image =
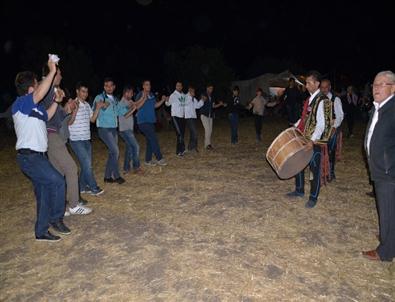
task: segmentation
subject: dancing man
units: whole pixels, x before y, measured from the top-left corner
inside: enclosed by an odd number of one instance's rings
[[[138,111],[137,114],[137,121],[139,129],[144,135],[146,140],[146,144],[145,165],[150,166],[154,166],[158,165],[163,166],[167,165],[167,163],[163,157],[160,148],[159,143],[155,131],[155,121],[156,123],[155,109],[160,107],[167,99],[164,95],[160,101],[156,102],[156,97],[151,91],[151,82],[148,80],[144,80],[142,83],[143,90],[136,96],[136,100],[135,105]],[[156,161],[151,160],[154,153],[156,157]]]
[[[126,85],[123,90],[123,95],[118,107],[119,119],[119,133],[122,139],[124,140],[126,147],[124,159],[124,165],[123,170],[125,174],[129,173],[131,169],[130,164],[132,160],[133,169],[134,173],[138,174],[142,174],[143,172],[140,165],[139,153],[140,147],[134,135],[133,128],[134,130],[134,117],[133,113],[135,112],[136,108],[135,104],[132,99],[134,93],[133,89],[130,85]]]
[[[176,84],[175,91],[170,95],[169,99],[165,103],[166,106],[171,106],[171,115],[174,128],[175,128],[177,140],[176,150],[176,154],[180,157],[184,156],[185,152],[185,144],[184,140],[186,123],[185,116],[186,95],[183,92],[183,85],[179,80]]]
[[[113,94],[115,90],[115,84],[112,78],[104,78],[104,91],[95,97],[93,105],[94,111],[96,109],[99,103],[105,103],[99,105],[101,107],[96,121],[99,136],[108,149],[108,158],[106,164],[104,178],[104,183],[115,183],[122,184],[126,181],[120,176],[118,161],[119,156],[118,139],[118,133],[117,129],[118,125],[118,99]]]
[[[17,156],[17,163],[24,174],[32,181],[36,198],[36,215],[35,234],[36,240],[43,241],[59,241],[61,237],[51,234],[48,229],[50,225],[58,232],[62,234],[69,234],[70,230],[64,225],[63,220],[65,205],[65,182],[63,177],[51,164],[45,155],[48,145],[46,123],[54,115],[59,103],[63,100],[64,94],[62,90],[58,89],[55,96],[55,100],[46,111],[44,107],[40,102],[48,92],[56,73],[56,65],[51,59],[47,62],[49,71],[47,76],[39,85],[35,74],[29,71],[21,72],[16,75],[15,84],[19,96],[12,105],[12,113],[17,140],[16,144]]]
[[[197,116],[196,111],[198,109],[202,107],[204,103],[202,100],[198,101],[195,96],[195,89],[193,86],[189,86],[187,95],[186,96],[185,114],[186,124],[188,128],[190,133],[190,137],[188,145],[188,151],[193,151],[198,152],[197,146],[198,142],[196,123]]]
[[[84,193],[97,196],[105,192],[97,184],[94,174],[92,164],[92,150],[90,125],[95,122],[100,110],[104,106],[104,102],[100,102],[96,105],[96,109],[93,113],[91,106],[87,101],[88,93],[88,85],[79,81],[76,86],[76,97],[75,101],[76,107],[69,122],[69,130],[70,134],[69,141],[71,147],[79,162],[80,167],[79,182],[80,193]]]
[[[214,111],[215,109],[226,105],[222,101],[216,102],[213,97],[214,86],[211,84],[206,85],[206,92],[202,95],[202,99],[204,103],[200,110],[201,115],[201,119],[205,132],[205,140],[204,145],[207,150],[212,150],[213,148],[211,142],[211,138],[213,127],[213,120],[215,116]]]

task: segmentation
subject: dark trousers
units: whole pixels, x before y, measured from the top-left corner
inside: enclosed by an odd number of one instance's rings
[[[255,114],[254,115],[255,123],[256,139],[259,141],[261,141],[261,136],[263,120],[263,116]]]
[[[337,128],[334,133],[332,137],[329,139],[328,144],[329,155],[330,167],[330,175],[331,179],[334,179],[335,177],[335,167],[336,157],[337,139],[339,135],[341,129]]]
[[[309,199],[312,200],[317,201],[320,189],[320,180],[321,174],[320,176],[321,162],[321,147],[314,145],[314,150],[312,158],[309,164],[309,167],[313,175],[313,179],[310,182],[311,186],[310,187],[310,195]],[[305,182],[304,171],[303,169],[301,172],[296,175],[295,180],[296,188],[296,192],[304,194],[304,186]]]
[[[378,213],[379,219],[380,243],[377,249],[379,255],[381,260],[386,261],[392,261],[393,258],[395,258],[395,182],[375,181],[374,184],[376,196]]]
[[[231,129],[231,143],[234,144],[238,142],[238,129],[239,117],[238,113],[234,113],[234,112],[229,114],[230,123]]]
[[[106,128],[98,127],[98,133],[100,138],[108,149],[108,158],[106,164],[104,178],[112,178],[116,179],[120,177],[119,167],[118,162],[119,155],[118,140],[118,132],[116,128]]]
[[[297,103],[290,103],[292,104],[287,104],[286,107],[288,119],[289,124],[294,124],[298,121],[299,117],[299,111],[300,111],[299,107]]]
[[[188,145],[188,149],[189,151],[193,150],[197,150],[197,146],[198,140],[197,136],[196,119],[194,118],[190,118],[186,119],[186,124],[189,130],[190,134],[189,142]]]
[[[346,115],[345,116],[348,128],[348,135],[352,135],[353,133],[353,132],[355,117],[357,109],[355,106],[350,106],[350,107],[346,113]]]
[[[65,207],[65,181],[63,176],[54,168],[46,157],[46,156],[39,154],[31,154],[27,155],[17,154],[17,163],[24,174],[32,181],[36,198],[36,213],[35,236],[41,236],[47,233],[50,223],[57,222],[63,218]]]
[[[177,141],[176,150],[176,154],[179,154],[184,152],[185,150],[185,144],[184,139],[185,135],[186,119],[173,116],[172,117],[173,123],[176,133]]]
[[[155,154],[157,160],[161,160],[162,156],[159,145],[155,130],[155,125],[152,123],[143,123],[138,125],[140,130],[144,135],[146,140],[146,148],[145,161],[149,163],[152,159],[152,154]]]

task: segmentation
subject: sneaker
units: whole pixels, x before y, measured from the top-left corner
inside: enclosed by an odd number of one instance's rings
[[[70,215],[70,213],[68,209],[66,209],[64,215],[64,217],[69,217]]]
[[[104,182],[107,183],[114,183],[114,179],[112,178],[104,178]]]
[[[298,191],[292,191],[294,192],[290,192],[285,195],[288,197],[293,198],[300,197],[304,197],[304,193],[296,192]]]
[[[97,189],[91,191],[90,195],[98,196],[102,194],[103,192],[104,194],[104,190],[99,187],[95,188]]]
[[[178,153],[177,154],[178,157],[183,157],[184,155],[184,153],[182,152],[180,152]]]
[[[57,221],[59,222],[50,223],[51,227],[57,232],[61,234],[67,235],[71,233],[70,229],[64,224],[62,220]]]
[[[84,206],[88,204],[88,201],[80,197],[79,202],[80,205]]]
[[[113,181],[119,184],[123,184],[125,181],[125,179],[121,177],[119,177],[117,178]]]
[[[77,207],[71,208],[69,206],[69,210],[70,214],[75,215],[86,215],[91,213],[92,211],[92,209],[85,206],[79,205],[75,206]]]
[[[79,194],[91,194],[91,189],[90,191],[89,187],[87,187],[79,192],[81,193]]]
[[[158,164],[154,161],[150,161],[149,162],[145,162],[143,163],[147,166],[155,166]]]
[[[161,166],[166,166],[167,165],[167,161],[166,163],[165,159],[161,158],[163,159],[159,160],[157,164]]]
[[[36,236],[36,240],[39,241],[43,241],[56,242],[61,240],[61,237],[56,235],[54,235],[48,231],[47,232],[47,233],[43,235],[39,236]]]
[[[211,144],[207,146],[206,149],[209,150],[213,150],[213,148]]]
[[[307,203],[305,205],[306,208],[311,208],[315,207],[315,206],[317,202],[316,200],[309,199]]]

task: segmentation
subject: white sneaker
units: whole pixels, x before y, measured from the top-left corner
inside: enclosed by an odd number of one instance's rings
[[[147,166],[155,166],[158,164],[154,161],[150,161],[149,162],[145,162],[143,163]]]
[[[66,217],[70,216],[70,211],[67,209],[66,208],[64,215],[64,217]]]
[[[164,160],[163,158],[156,163],[161,166],[166,166],[167,165],[167,161],[166,163],[165,158]]]
[[[69,207],[68,211],[73,215],[86,215],[91,213],[92,211],[92,209],[82,205],[77,205],[77,206],[73,208]]]

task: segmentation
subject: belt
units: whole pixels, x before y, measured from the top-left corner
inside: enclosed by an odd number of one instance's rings
[[[22,149],[18,149],[17,152],[19,154],[23,155],[27,155],[36,154],[45,155],[45,152],[40,152],[29,149],[23,148]]]

